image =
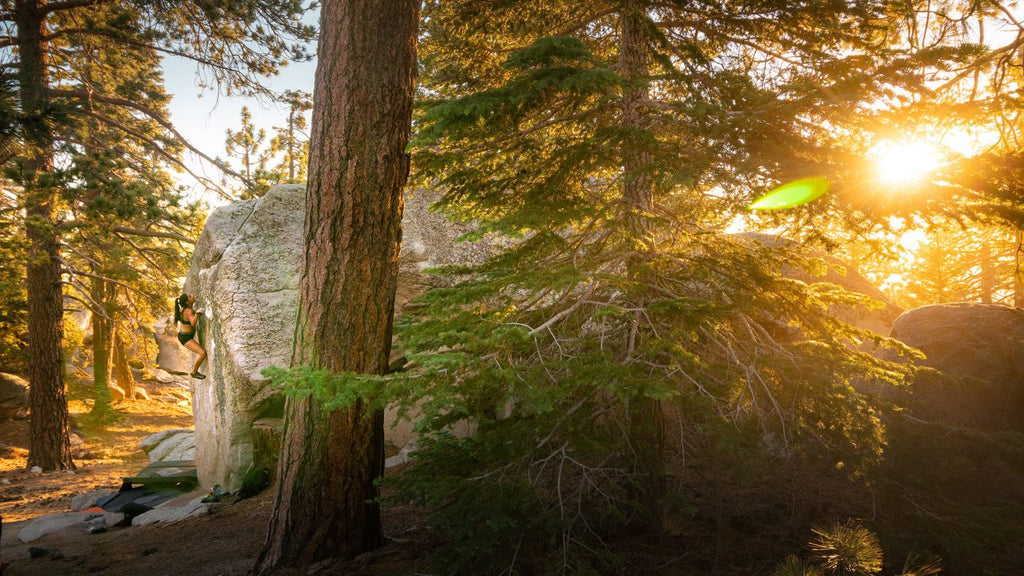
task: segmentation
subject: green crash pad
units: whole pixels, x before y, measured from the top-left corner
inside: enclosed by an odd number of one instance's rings
[[[198,479],[194,460],[175,460],[167,461],[153,462],[140,471],[136,476],[127,477],[123,479],[125,484],[132,485],[142,485],[148,487],[176,487],[184,491],[190,491],[198,485]],[[181,470],[170,474],[160,474],[160,471],[170,468],[177,468]]]

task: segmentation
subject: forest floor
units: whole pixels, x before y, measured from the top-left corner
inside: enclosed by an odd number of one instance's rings
[[[24,544],[17,537],[30,518],[70,512],[72,497],[96,490],[118,491],[123,477],[134,475],[149,463],[140,445],[143,439],[161,430],[192,427],[191,406],[159,400],[174,390],[154,382],[142,382],[153,400],[122,401],[115,406],[122,417],[101,431],[76,430],[84,443],[73,448],[75,471],[35,473],[25,469],[28,450],[28,420],[0,420],[0,516],[3,520],[0,542],[0,563],[10,563],[3,576],[47,575],[142,574],[149,576],[213,576],[246,575],[261,550],[273,505],[273,490],[234,504],[233,497],[212,506],[211,513],[170,524],[158,523],[135,527],[111,527],[106,533],[90,534],[78,524]],[[425,530],[418,512],[402,508],[388,510],[383,521],[389,544],[382,549],[345,564],[330,561],[295,574],[356,574],[415,573],[424,547]],[[85,402],[73,400],[68,404],[73,420],[78,419],[90,408]],[[283,569],[281,576],[291,576],[294,572]],[[32,559],[32,548],[38,556]]]
[[[850,483],[831,470],[742,474],[734,479],[706,457],[688,493],[697,515],[681,518],[680,529],[659,537],[627,532],[608,543],[624,561],[613,573],[652,576],[703,575],[767,576],[787,554],[800,553],[813,535],[809,529],[830,519],[863,518],[877,529],[887,550],[887,575],[898,574],[903,560],[915,549],[943,558],[944,573],[953,576],[1001,576],[1024,573],[1024,556],[1020,555],[1024,507],[1024,444],[995,443],[991,435],[952,433],[947,429],[896,432],[894,424],[888,460],[877,472],[873,486]],[[192,427],[191,407],[185,402],[165,401],[178,390],[152,382],[141,383],[153,400],[121,402],[115,406],[122,417],[102,430],[76,429],[83,443],[73,448],[75,471],[35,473],[25,469],[28,450],[28,420],[0,420],[0,515],[3,519],[0,541],[0,563],[11,563],[2,576],[84,575],[229,576],[248,574],[262,549],[274,502],[273,488],[236,504],[233,497],[212,506],[211,513],[174,523],[112,528],[100,534],[88,534],[81,523],[25,544],[17,537],[30,518],[70,512],[72,497],[96,490],[117,491],[124,477],[134,475],[149,463],[140,445],[143,439],[161,430]],[[381,513],[387,545],[350,561],[328,560],[305,570],[278,570],[278,576],[324,576],[331,574],[374,576],[431,574],[427,556],[445,537],[429,530],[422,510],[388,503]],[[73,420],[81,422],[89,406],[74,395],[69,405]],[[403,474],[400,466],[387,474]]]

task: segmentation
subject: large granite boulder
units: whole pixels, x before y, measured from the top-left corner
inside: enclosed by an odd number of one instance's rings
[[[205,380],[192,380],[192,388],[197,472],[202,487],[219,484],[226,490],[236,490],[254,459],[254,448],[276,444],[268,435],[280,434],[280,426],[268,425],[283,415],[283,398],[260,373],[269,366],[287,366],[290,361],[298,303],[299,269],[303,252],[304,187],[299,185],[276,186],[263,197],[218,208],[209,217],[194,252],[184,291],[197,295],[197,307],[205,307],[205,316],[200,327],[201,339],[209,355]],[[403,232],[403,250],[397,301],[400,305],[424,289],[426,281],[420,271],[425,267],[483,258],[487,245],[456,244],[453,240],[467,230],[428,210],[430,199],[424,192],[407,196]],[[396,452],[414,439],[411,424],[396,422],[393,414],[387,414],[386,440]],[[257,465],[269,464],[265,454]]]
[[[28,383],[20,377],[12,374],[0,373],[0,420],[13,418],[18,419],[23,418],[27,415],[29,407],[29,400]]]
[[[252,457],[251,423],[260,418],[280,415],[282,401],[261,374],[263,369],[273,365],[284,366],[288,363],[297,306],[298,268],[302,256],[303,186],[277,186],[262,198],[238,202],[215,210],[209,217],[195,249],[184,291],[197,295],[197,306],[206,309],[200,330],[208,356],[205,380],[192,380],[193,413],[195,421],[196,466],[201,486],[221,485],[231,491],[239,486]]]
[[[953,303],[926,306],[905,312],[895,320],[891,336],[923,352],[926,357],[921,364],[935,370],[922,372],[916,379],[907,400],[919,418],[988,429],[1021,429],[1024,425],[1024,310],[995,304]]]

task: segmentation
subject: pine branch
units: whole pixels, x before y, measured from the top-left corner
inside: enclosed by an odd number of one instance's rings
[[[229,175],[238,179],[248,186],[253,184],[240,174],[225,166],[221,166],[216,160],[210,157],[194,146],[176,130],[172,123],[161,113],[131,100],[97,93],[77,90],[55,89],[50,92],[55,95],[96,101],[117,106],[121,106],[133,109],[142,113],[159,124],[166,130],[179,142],[185,146],[191,151]]]
[[[107,315],[105,306],[95,300],[91,295],[91,291],[75,279],[73,275],[67,280],[61,280],[60,283],[74,289],[88,300],[88,302],[76,297],[72,294],[64,294],[64,296],[74,299],[82,303],[89,310],[93,313],[112,321],[114,319]]]
[[[167,151],[155,141],[118,121],[101,114],[89,111],[84,113],[88,116],[92,117],[131,136],[148,145],[156,152],[174,165],[181,168],[194,178],[216,192],[223,198],[230,201],[237,200],[207,178],[198,175],[178,158]],[[217,163],[190,144],[184,143],[190,150],[220,167]]]
[[[123,240],[129,243],[132,247],[138,251],[140,255],[152,264],[157,270],[163,270],[164,267],[152,260],[145,252],[145,250],[139,247],[126,238],[118,236]],[[63,244],[63,247],[68,249],[85,260],[97,265],[101,264],[98,261],[84,254],[69,244]],[[135,271],[155,284],[159,285],[163,283],[160,279],[154,277],[137,270]],[[83,234],[83,239],[93,243],[103,249],[106,244],[97,241],[87,235]],[[134,288],[137,292],[145,296],[153,296],[142,289]]]
[[[122,39],[118,39],[129,46],[151,49],[157,52],[182,58],[224,73],[237,75],[236,80],[241,80],[241,84],[257,95],[273,96],[273,91],[237,69],[207,58],[203,58],[191,51],[179,50]]]
[[[562,28],[555,31],[554,36],[568,36],[572,34],[586,29],[586,27],[601,19],[612,15],[616,13],[617,8],[610,8],[604,11],[593,14],[588,14],[568,24]]]
[[[196,241],[185,236],[175,233],[134,229],[121,226],[116,226],[111,229],[114,233],[127,234],[137,236],[161,238],[171,239],[194,245]]]
[[[129,244],[138,254],[153,266],[156,270],[163,270],[162,266],[153,260],[145,250],[137,245],[128,238],[119,235],[119,237]],[[160,283],[157,279],[147,274],[142,275],[156,283]]]
[[[77,270],[61,257],[60,260],[66,273],[73,279],[76,276],[82,276],[102,280],[132,291],[145,294],[143,291],[128,284],[118,280],[94,273]]]
[[[270,97],[274,97],[275,93],[269,88],[246,73],[234,67],[226,65],[219,61],[203,57],[192,51],[167,47],[135,40],[118,33],[102,29],[76,28],[68,28],[51,33],[45,38],[49,40],[72,35],[99,36],[110,38],[120,44],[135,48],[154,51],[158,53],[182,58],[212,69],[221,74],[233,76],[235,81],[253,94]]]
[[[71,293],[66,293],[62,296],[74,300],[82,304],[92,313],[97,314],[113,323],[113,318],[107,315],[103,307],[88,295],[88,291],[81,286],[70,282],[62,281],[62,284],[69,286],[79,293],[84,295],[88,298],[88,302]],[[66,309],[64,311],[74,311]]]
[[[1012,43],[1001,47],[980,58],[971,65],[965,67],[951,79],[932,91],[935,93],[941,93],[947,90],[961,81],[966,77],[972,74],[983,66],[994,61],[1004,62],[1008,62],[1010,58],[1014,57],[1024,44],[1024,34],[1019,34]]]
[[[61,246],[68,249],[83,259],[93,264],[99,265],[99,263],[96,259],[81,252],[71,245],[71,244],[65,243]]]
[[[41,6],[39,12],[45,16],[54,12],[97,5],[104,3],[107,0],[61,0],[63,1],[54,2]]]

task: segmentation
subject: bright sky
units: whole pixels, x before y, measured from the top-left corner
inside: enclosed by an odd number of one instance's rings
[[[181,58],[166,57],[163,62],[166,89],[173,97],[169,110],[172,122],[183,137],[208,156],[226,158],[225,143],[227,129],[238,130],[241,125],[241,108],[247,105],[257,128],[263,128],[267,133],[267,142],[271,139],[274,126],[283,126],[287,112],[282,106],[249,98],[222,96],[208,89],[204,93],[197,85],[196,64]],[[279,75],[268,80],[269,86],[277,92],[285,90],[302,90],[312,94],[316,65],[315,61],[300,63],[289,63]],[[209,193],[185,172],[177,176],[180,183],[190,189],[196,198],[204,200],[213,207],[228,203],[215,193]],[[219,183],[221,176],[217,169],[191,152],[186,152],[184,159],[193,171]],[[309,49],[315,54],[315,44]]]

